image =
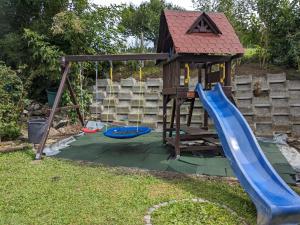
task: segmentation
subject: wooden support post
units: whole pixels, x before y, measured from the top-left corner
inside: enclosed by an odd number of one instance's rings
[[[198,68],[198,83],[202,83],[202,68]]]
[[[208,114],[206,110],[204,110],[203,126],[204,127],[202,128],[207,130],[208,128]],[[205,89],[209,89],[208,78],[208,67],[209,66],[205,65]]]
[[[76,96],[72,88],[71,83],[68,77],[67,76],[67,80],[66,81],[68,89],[70,93],[70,97],[72,102],[74,105],[78,105],[76,98]],[[82,126],[86,125],[84,124],[84,120],[81,114],[80,109],[81,108],[76,108],[76,110],[77,114]]]
[[[62,77],[58,91],[52,108],[49,118],[48,118],[44,133],[38,148],[36,155],[36,159],[39,160],[41,159],[44,147],[45,147],[46,142],[53,120],[62,96],[67,79],[70,67],[70,63],[67,63],[66,67],[62,67],[62,73],[63,71]]]
[[[163,95],[163,143],[166,144],[166,133],[167,131],[166,132],[167,124],[167,101],[168,97],[167,95]]]
[[[191,124],[192,117],[194,106],[195,99],[194,97],[191,101],[189,111],[187,122],[187,123],[188,128]]]
[[[172,130],[174,127],[175,112],[176,110],[176,99],[174,99],[173,102],[172,111],[170,125],[170,129],[171,129],[169,133],[169,137],[172,137]]]
[[[227,61],[229,62],[225,62],[225,86],[231,86],[231,61]]]
[[[177,96],[176,101],[176,128],[175,145],[175,152],[176,156],[175,156],[177,159],[180,155],[180,109],[181,103],[179,98]]]

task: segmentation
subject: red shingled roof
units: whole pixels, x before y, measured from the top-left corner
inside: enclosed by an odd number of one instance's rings
[[[206,13],[210,18],[220,30],[222,34],[206,33],[187,33],[188,30],[202,13],[194,11],[181,11],[165,10],[164,13],[169,31],[174,44],[176,54],[177,53],[195,53],[230,54],[235,54],[244,53],[244,50],[233,28],[223,13]]]

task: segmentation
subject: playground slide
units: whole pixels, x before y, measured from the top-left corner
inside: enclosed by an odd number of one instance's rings
[[[213,90],[203,91],[201,84],[197,84],[196,89],[204,107],[207,111],[209,115],[213,120],[224,150],[225,154],[229,161],[234,172],[244,189],[249,194],[257,209],[257,224],[262,225],[296,225],[300,224],[300,198],[280,177],[268,161],[261,149],[251,129],[245,119],[239,111],[229,100],[225,95],[220,84],[216,85]]]

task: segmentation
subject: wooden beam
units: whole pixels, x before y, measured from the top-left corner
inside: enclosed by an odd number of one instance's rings
[[[193,98],[190,103],[189,111],[187,121],[187,126],[189,127],[191,124],[192,117],[194,106],[195,98]]]
[[[163,95],[163,142],[165,145],[166,141],[166,134],[167,130],[166,132],[167,126],[167,109],[168,97],[167,95]]]
[[[172,131],[174,127],[174,123],[176,108],[176,99],[174,99],[173,102],[172,111],[170,124],[170,128],[169,137],[172,137]]]
[[[168,53],[144,53],[142,54],[119,54],[113,55],[115,54],[107,55],[67,55],[62,58],[62,61],[67,62],[74,62],[93,61],[120,61],[139,60],[166,60],[170,57]]]
[[[176,120],[176,128],[175,145],[175,154],[176,154],[175,156],[176,158],[180,156],[180,111],[181,103],[179,98],[176,98],[176,118],[175,116]]]
[[[57,94],[51,111],[49,118],[48,118],[44,133],[38,148],[36,155],[36,159],[39,160],[41,159],[44,147],[45,147],[46,141],[48,137],[49,131],[53,122],[54,116],[58,107],[59,104],[65,87],[65,83],[66,83],[70,67],[70,63],[67,63],[67,64],[63,71],[62,77]]]
[[[225,64],[225,86],[231,86],[231,61],[227,62]]]

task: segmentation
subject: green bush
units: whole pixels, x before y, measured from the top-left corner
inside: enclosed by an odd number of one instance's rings
[[[23,107],[23,87],[22,82],[17,75],[15,71],[12,70],[8,67],[6,65],[0,64],[0,81],[1,79],[0,88],[0,140],[11,140],[16,138],[20,135],[21,127],[20,121],[20,117]]]
[[[257,48],[246,48],[245,51],[244,55],[242,59],[243,62],[246,63],[258,62],[259,61],[258,56]]]

